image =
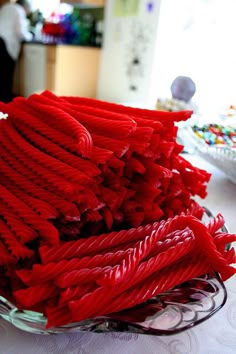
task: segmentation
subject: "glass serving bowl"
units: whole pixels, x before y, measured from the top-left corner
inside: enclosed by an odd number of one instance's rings
[[[135,333],[153,335],[171,335],[188,329],[208,319],[224,306],[227,299],[227,291],[221,279],[217,273],[213,272],[190,280],[166,292],[154,297],[142,304],[124,311],[106,316],[90,319],[76,323],[72,323],[64,326],[46,329],[47,318],[43,314],[35,312],[19,310],[16,306],[0,295],[0,316],[18,328],[28,332],[40,334],[54,334],[87,331],[100,333],[105,332],[120,332]],[[212,217],[211,212],[205,208],[204,220]],[[225,226],[222,231],[228,232]]]
[[[182,129],[179,133],[182,140],[186,146],[188,152],[192,152],[193,151],[197,153],[203,159],[219,169],[224,173],[229,180],[235,184],[236,184],[236,149],[229,146],[219,145],[209,145],[202,139],[198,137],[193,131],[192,127],[188,127]]]

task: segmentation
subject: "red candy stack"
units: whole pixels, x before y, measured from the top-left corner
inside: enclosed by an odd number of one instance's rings
[[[132,307],[191,278],[213,270],[219,272],[224,280],[234,274],[235,270],[229,265],[235,261],[233,249],[225,251],[225,245],[235,239],[235,235],[225,234],[218,231],[224,224],[223,216],[219,216],[206,226],[200,221],[204,210],[193,200],[194,194],[204,198],[210,175],[205,171],[193,166],[179,155],[183,148],[176,143],[176,132],[175,122],[188,119],[191,115],[191,111],[173,112],[163,112],[132,108],[91,99],[75,97],[60,97],[46,91],[39,95],[34,94],[27,99],[19,98],[8,104],[0,103],[0,111],[8,114],[7,119],[0,120],[0,240],[1,294],[17,304],[19,308],[40,311],[48,317],[48,327],[61,325],[115,312]]]

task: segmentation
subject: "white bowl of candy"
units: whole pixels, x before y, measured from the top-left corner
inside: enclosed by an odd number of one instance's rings
[[[211,123],[199,126],[196,125],[187,129],[182,131],[181,134],[182,138],[185,138],[188,143],[194,148],[198,155],[218,168],[234,183],[236,183],[236,128],[230,125],[216,124]]]

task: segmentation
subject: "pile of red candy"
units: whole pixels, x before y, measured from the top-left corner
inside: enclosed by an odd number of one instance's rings
[[[39,95],[34,94],[28,98],[17,98],[9,104],[0,103],[0,111],[9,115],[0,122],[0,293],[22,309],[28,309],[44,313],[48,320],[48,327],[66,324],[103,315],[108,315],[137,305],[185,281],[213,270],[218,272],[224,281],[236,272],[230,264],[236,262],[233,248],[226,251],[225,246],[236,239],[235,235],[222,233],[220,230],[225,221],[220,214],[206,226],[201,221],[203,210],[193,199],[194,194],[204,198],[210,175],[205,171],[193,166],[180,155],[183,147],[176,143],[176,122],[188,119],[192,111],[168,112],[142,110],[86,98],[72,97],[60,97],[46,91]]]

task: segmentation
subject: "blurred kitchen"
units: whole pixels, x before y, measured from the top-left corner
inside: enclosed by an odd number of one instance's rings
[[[39,92],[45,89],[48,89],[59,94],[72,95],[78,95],[92,97],[96,97],[96,91],[100,54],[103,32],[104,0],[63,1],[55,0],[31,0],[31,12],[28,17],[29,25],[29,29],[32,33],[33,37],[31,41],[23,43],[20,57],[15,74],[15,93],[19,95],[28,96],[34,92]]]
[[[176,77],[181,75],[190,77],[196,83],[196,93],[193,98],[194,103],[207,116],[226,114],[229,110],[235,109],[235,88],[236,74],[235,69],[236,53],[233,49],[233,41],[232,34],[236,32],[234,17],[236,6],[235,0],[226,0],[223,5],[221,0],[197,0],[193,2],[185,0],[31,0],[31,13],[29,17],[29,27],[33,35],[33,41],[23,44],[22,50],[15,77],[15,93],[26,96],[34,92],[39,92],[45,89],[51,90],[57,94],[93,97],[109,101],[126,103],[144,107],[153,108],[157,99],[171,98],[170,85]]]
[[[29,27],[34,37],[31,41],[23,43],[21,55],[17,67],[15,77],[15,93],[19,95],[28,96],[34,92],[39,92],[45,89],[51,90],[57,94],[93,97],[119,102],[130,102],[143,104],[150,89],[150,80],[152,76],[160,5],[160,0],[147,1],[143,0],[50,0],[30,0],[32,12],[29,16]]]

